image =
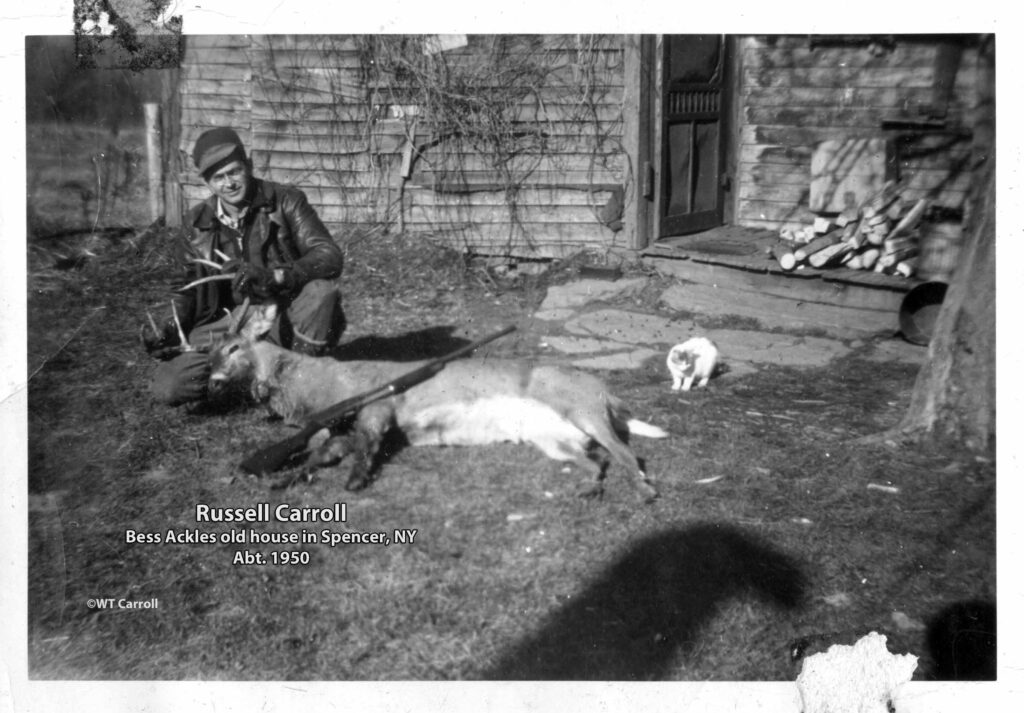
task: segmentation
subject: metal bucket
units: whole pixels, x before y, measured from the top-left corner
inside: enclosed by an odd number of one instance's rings
[[[901,304],[899,314],[899,323],[903,337],[908,341],[915,344],[927,346],[931,340],[938,315],[948,287],[945,282],[932,281],[919,284],[908,292]]]

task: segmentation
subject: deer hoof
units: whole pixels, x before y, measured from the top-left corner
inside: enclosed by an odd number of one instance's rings
[[[353,492],[359,491],[365,489],[371,482],[369,477],[364,473],[357,473],[353,472],[350,476],[347,481],[345,486],[346,490]]]

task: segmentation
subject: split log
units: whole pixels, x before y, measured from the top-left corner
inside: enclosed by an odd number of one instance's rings
[[[858,222],[859,212],[857,208],[848,208],[839,214],[834,223],[839,227],[845,227],[850,224]]]
[[[862,269],[870,270],[874,267],[881,254],[880,250],[876,248],[869,248],[859,255],[862,266]]]
[[[863,246],[866,241],[866,237],[863,233],[859,232],[859,224],[855,222],[848,224],[844,230],[842,239],[854,250],[858,250]]]
[[[896,200],[890,205],[886,212],[887,217],[892,221],[897,221],[902,214],[905,206],[902,196],[897,196]]]
[[[813,226],[808,226],[796,231],[795,238],[798,242],[807,243],[814,239],[815,237]]]
[[[816,235],[823,235],[829,233],[836,228],[836,223],[829,219],[824,217],[816,217],[813,224],[813,228]]]
[[[899,192],[901,187],[899,182],[895,180],[888,180],[883,186],[881,190],[869,199],[861,209],[861,214],[863,217],[870,218],[882,212],[899,196]]]
[[[897,263],[894,271],[904,277],[910,277],[917,272],[918,257],[912,257]]]
[[[864,233],[866,242],[876,246],[882,245],[884,241],[884,237],[876,232],[870,227]]]
[[[827,234],[814,239],[793,252],[797,262],[803,262],[810,255],[841,240],[842,232],[839,230],[835,230]]]
[[[817,268],[824,268],[840,263],[843,257],[852,252],[852,248],[846,242],[836,242],[808,256],[808,261],[811,266]]]
[[[776,260],[782,269],[788,271],[794,269],[797,263],[794,253],[790,250],[789,246],[783,243],[778,243],[770,248],[771,254]]]
[[[890,233],[890,237],[896,237],[913,229],[921,220],[929,205],[928,199],[920,199],[900,221]]]
[[[892,253],[912,247],[917,248],[918,242],[914,238],[908,237],[891,237],[891,236],[884,241],[884,253],[887,254]]]
[[[898,263],[909,258],[917,255],[918,249],[916,245],[896,249],[896,250],[882,254],[878,261],[883,268],[888,268],[893,267]]]

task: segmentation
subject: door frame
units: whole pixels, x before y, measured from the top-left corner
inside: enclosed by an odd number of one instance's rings
[[[661,147],[662,111],[663,35],[636,35],[626,37],[625,48],[624,144],[628,152],[632,169],[633,189],[627,193],[627,223],[629,244],[636,249],[642,249],[656,242],[662,208],[662,167],[664,159]],[[738,129],[742,124],[741,116],[742,44],[738,35],[725,35],[726,46],[723,88],[721,174],[724,180],[722,222],[726,225],[733,224],[736,215],[739,138]]]

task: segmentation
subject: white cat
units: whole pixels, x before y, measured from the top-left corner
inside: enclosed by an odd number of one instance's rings
[[[673,347],[668,353],[667,366],[672,376],[672,390],[690,390],[693,380],[698,380],[698,387],[706,386],[715,369],[718,359],[718,349],[712,341],[703,337],[694,337]]]

